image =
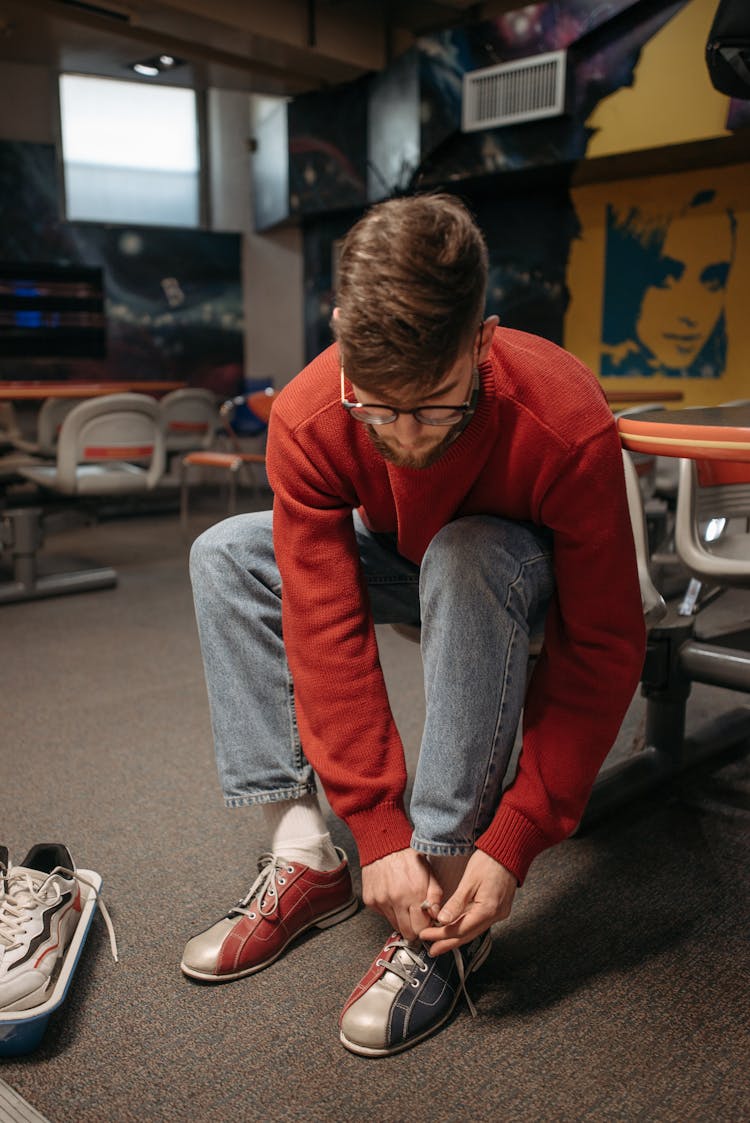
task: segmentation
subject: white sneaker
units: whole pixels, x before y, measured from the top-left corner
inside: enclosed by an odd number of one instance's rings
[[[0,1011],[26,1010],[44,1002],[53,984],[53,980],[78,923],[81,913],[81,893],[71,855],[66,846],[54,843],[33,846],[20,866],[10,865],[5,876],[4,890],[0,888]]]

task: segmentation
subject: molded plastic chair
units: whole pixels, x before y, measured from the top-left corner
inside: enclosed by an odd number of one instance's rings
[[[236,512],[238,475],[243,468],[249,468],[254,487],[256,483],[253,467],[265,465],[265,452],[247,452],[242,450],[231,426],[231,418],[235,408],[241,404],[246,404],[267,426],[273,405],[278,393],[270,388],[225,401],[219,411],[224,429],[233,447],[232,451],[215,449],[190,452],[182,459],[180,480],[181,496],[181,522],[184,530],[187,526],[188,518],[189,481],[188,473],[191,467],[218,469],[226,474],[229,486],[228,516]]]
[[[75,498],[140,494],[156,488],[163,474],[165,462],[165,443],[163,423],[158,403],[148,395],[126,393],[86,400],[75,405],[64,419],[59,434],[56,463],[49,465],[28,465],[19,468],[19,474],[41,488]],[[52,573],[40,573],[38,552],[44,540],[45,513],[39,506],[5,510],[0,528],[0,546],[5,547],[13,568],[13,579],[0,584],[0,604],[108,587],[116,584],[118,574],[110,567],[87,567]]]
[[[12,402],[0,402],[0,444],[5,448],[12,448],[16,439],[20,438],[21,436],[13,404]]]
[[[750,534],[747,529],[750,512],[750,463],[726,461],[682,459],[680,463],[679,483],[675,521],[675,543],[677,552],[684,565],[696,578],[713,584],[746,587],[750,587]],[[714,540],[706,540],[705,527],[714,519],[727,519],[726,529]]]
[[[60,429],[65,418],[80,401],[75,399],[50,397],[44,400],[37,414],[37,426],[36,439],[32,440],[22,437],[19,433],[12,438],[13,445],[18,451],[49,459],[54,458]]]
[[[632,454],[623,449],[623,463],[629,512],[633,534],[644,618],[647,628],[654,627],[666,614],[667,610],[665,601],[652,581],[647,528],[640,482]]]
[[[215,395],[206,389],[188,387],[175,390],[165,395],[159,403],[165,430],[167,456],[173,453],[211,447],[219,422],[219,413]]]
[[[19,475],[41,487],[71,496],[133,494],[154,489],[165,470],[165,436],[159,404],[147,394],[123,393],[81,401],[67,414],[60,429],[55,463],[50,465],[29,465],[19,467]]]
[[[37,413],[35,439],[25,436],[19,426],[11,402],[7,405],[5,434],[0,433],[0,437],[4,436],[10,446],[11,451],[6,452],[0,459],[0,482],[18,481],[21,468],[39,462],[54,460],[59,431],[66,415],[79,403],[81,399],[46,398],[42,403]]]

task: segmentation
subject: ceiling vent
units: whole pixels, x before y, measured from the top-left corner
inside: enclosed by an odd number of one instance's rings
[[[562,50],[537,55],[468,72],[463,76],[462,119],[462,131],[467,132],[562,115],[565,108],[566,51]]]

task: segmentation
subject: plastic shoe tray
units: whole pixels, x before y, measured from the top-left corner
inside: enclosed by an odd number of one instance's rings
[[[81,915],[65,955],[51,993],[43,1003],[24,1011],[0,1012],[0,1057],[22,1055],[33,1051],[42,1040],[50,1015],[60,1007],[64,1000],[84,946],[96,907],[96,898],[102,882],[101,876],[93,870],[79,869],[78,873],[92,883],[95,889],[79,882],[81,893],[82,906]]]

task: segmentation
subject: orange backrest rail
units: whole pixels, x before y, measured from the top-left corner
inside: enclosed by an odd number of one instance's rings
[[[171,420],[167,423],[169,431],[180,432],[205,433],[209,428],[208,422],[204,421],[191,421]]]
[[[696,467],[698,480],[701,487],[712,487],[737,484],[750,484],[750,462],[707,460],[696,460]]]
[[[617,424],[623,446],[631,451],[676,457],[730,461],[741,459],[750,460],[750,430],[716,425],[695,425],[639,420],[635,418],[619,417]]]
[[[85,446],[82,451],[82,460],[121,460],[140,459],[153,456],[153,445],[129,446]]]

